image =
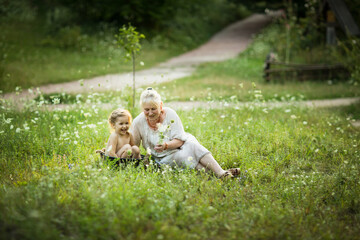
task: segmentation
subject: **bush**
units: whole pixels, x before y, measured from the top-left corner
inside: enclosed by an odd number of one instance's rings
[[[351,80],[355,82],[356,83],[360,83],[360,57],[359,59],[360,53],[360,39],[356,37],[349,37],[348,39],[341,41],[337,42],[341,52],[336,55],[341,58],[342,61],[345,66],[351,73]]]
[[[81,34],[81,28],[78,26],[74,26],[72,27],[65,27],[60,29],[55,36],[51,37],[52,36],[49,36],[42,41],[42,44],[46,46],[58,47],[66,49],[69,48],[75,48],[79,49],[85,46],[86,42],[87,36]]]

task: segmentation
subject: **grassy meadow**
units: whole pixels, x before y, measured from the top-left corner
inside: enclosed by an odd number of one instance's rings
[[[0,112],[1,116],[0,191],[0,235],[2,239],[222,239],[358,239],[360,232],[360,203],[358,197],[360,193],[359,156],[360,132],[350,124],[356,116],[360,116],[360,106],[337,109],[312,109],[293,107],[266,109],[256,103],[247,107],[216,110],[197,109],[189,112],[178,111],[186,131],[195,135],[202,144],[209,149],[224,168],[241,167],[242,177],[228,181],[222,181],[203,172],[164,168],[160,170],[137,168],[130,166],[116,171],[101,160],[93,151],[105,146],[109,133],[106,118],[111,110],[102,109],[95,93],[93,96],[77,104],[77,108],[46,110],[36,102],[29,103],[24,111],[18,112],[6,101],[2,99]],[[135,108],[131,113],[136,116],[140,110]]]
[[[10,101],[0,97],[0,239],[356,239],[360,239],[360,131],[351,124],[360,118],[360,105],[356,104],[348,107],[315,109],[303,108],[293,105],[282,107],[265,107],[261,102],[359,96],[359,86],[350,81],[263,82],[262,77],[262,64],[270,46],[260,38],[248,50],[237,58],[220,63],[211,63],[200,66],[194,76],[155,86],[166,102],[176,100],[196,100],[233,102],[250,101],[247,106],[218,109],[198,109],[178,112],[186,131],[196,136],[200,143],[210,150],[223,168],[240,167],[242,172],[240,177],[224,182],[209,174],[186,169],[160,169],[129,166],[117,170],[100,159],[94,150],[104,148],[110,134],[107,119],[111,111],[120,105],[127,107],[131,102],[130,91],[102,93],[92,92],[80,95],[57,94],[24,101],[21,111]],[[69,68],[54,61],[70,55],[60,52],[56,53],[49,49],[38,55],[25,53],[16,60],[22,66],[21,60],[27,56],[38,57],[38,66],[46,62],[64,68],[56,76],[64,75],[73,80],[76,72],[75,55],[69,59]],[[106,54],[102,57],[89,56],[89,61],[96,58],[94,65],[100,69],[111,63],[118,72],[115,56],[111,62]],[[147,56],[160,61],[166,54],[155,52]],[[33,66],[34,74],[45,75],[42,67]],[[140,113],[140,108],[129,109],[134,117]],[[61,98],[61,102],[75,103],[64,108],[56,98]],[[104,103],[111,104],[112,108],[104,108]],[[90,54],[102,54],[100,50]],[[39,57],[48,54],[48,58]],[[28,87],[24,82],[23,89]]]

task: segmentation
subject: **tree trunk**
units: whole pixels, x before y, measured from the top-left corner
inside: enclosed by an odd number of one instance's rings
[[[135,54],[133,50],[132,54],[133,66],[133,110],[135,106]]]

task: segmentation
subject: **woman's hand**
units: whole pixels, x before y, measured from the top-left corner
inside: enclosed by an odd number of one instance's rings
[[[163,144],[159,144],[155,145],[154,150],[157,152],[162,152],[167,149],[168,144],[165,142]]]
[[[164,150],[171,149],[176,149],[181,147],[184,143],[184,141],[178,139],[174,139],[168,142],[164,142],[163,144],[159,144],[155,145],[154,150],[155,148],[155,151],[159,152],[163,152]]]

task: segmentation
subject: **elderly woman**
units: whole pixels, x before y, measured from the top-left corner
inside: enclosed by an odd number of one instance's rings
[[[141,93],[140,102],[143,112],[134,119],[130,131],[134,138],[135,145],[140,146],[141,142],[143,147],[151,150],[152,157],[160,164],[165,164],[171,166],[176,166],[184,168],[194,168],[198,170],[210,170],[219,178],[230,178],[240,174],[240,170],[235,168],[224,171],[208,150],[197,141],[195,137],[190,134],[185,132],[181,120],[173,109],[163,106],[160,95],[153,88],[148,88]]]

